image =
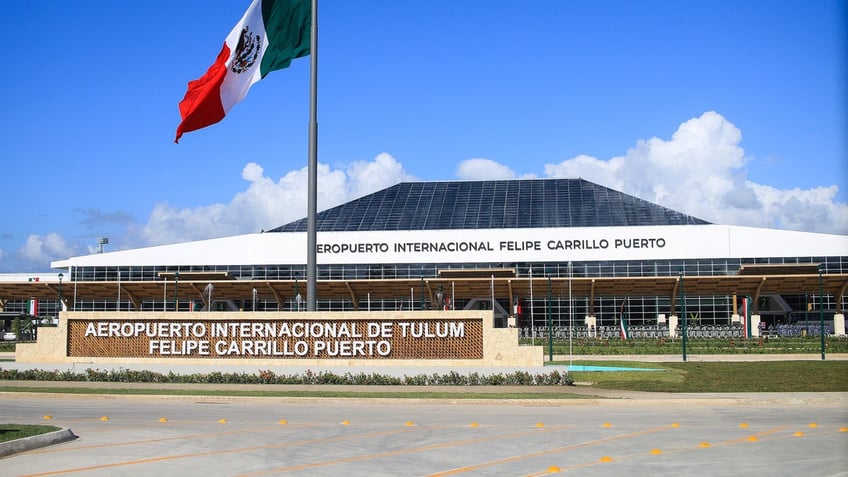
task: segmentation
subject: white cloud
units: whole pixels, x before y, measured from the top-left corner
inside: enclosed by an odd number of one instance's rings
[[[61,235],[54,233],[50,233],[45,236],[34,234],[29,235],[24,246],[19,249],[17,253],[18,257],[23,261],[35,264],[46,264],[53,260],[67,258],[81,253],[82,248],[78,245],[68,243]]]
[[[457,168],[456,176],[460,179],[465,180],[484,180],[515,179],[515,172],[506,166],[489,159],[477,158],[473,158],[461,162]]]
[[[745,225],[827,233],[848,233],[848,204],[835,202],[837,186],[816,188],[807,190],[781,190],[747,180],[745,166],[748,160],[739,144],[742,136],[738,128],[718,113],[707,112],[682,124],[668,141],[656,137],[640,141],[624,155],[605,160],[583,155],[544,167],[548,177],[580,177],[700,218],[720,224]]]
[[[381,153],[372,161],[360,161],[352,163],[347,169],[347,174],[349,181],[347,192],[348,197],[339,203],[366,195],[396,184],[402,181],[411,181],[416,179],[403,171],[403,166],[387,153]]]
[[[465,180],[500,180],[523,179],[535,178],[536,174],[525,174],[520,176],[509,167],[492,160],[483,158],[473,158],[467,160],[461,161],[457,168],[456,176],[460,179]]]
[[[616,189],[621,187],[616,176],[619,169],[622,167],[623,158],[614,158],[608,161],[603,161],[588,155],[579,155],[569,160],[558,164],[545,164],[544,169],[546,177],[553,177],[581,178]]]
[[[247,189],[237,194],[229,204],[215,204],[193,208],[176,208],[165,203],[157,204],[145,224],[136,231],[136,245],[151,245],[172,243],[255,232],[287,223],[307,216],[308,168],[291,171],[277,181],[264,175],[264,170],[261,165],[251,162],[242,169],[242,178],[249,183]],[[325,164],[318,164],[318,209],[323,210],[403,181],[414,180],[392,156],[383,152],[372,161],[358,161],[351,164],[344,170],[332,170]]]
[[[844,234],[848,233],[848,204],[834,202],[837,191],[837,186],[821,187],[805,190],[796,189],[786,190],[780,190],[766,185],[752,184],[752,188],[758,196],[762,204],[762,212],[768,219],[767,226],[784,229],[806,231],[814,231]]]

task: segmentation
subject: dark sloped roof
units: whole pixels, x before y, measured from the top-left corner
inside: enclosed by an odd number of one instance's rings
[[[529,228],[666,225],[708,224],[708,222],[582,179],[534,179],[518,180],[429,182],[408,182],[399,184],[318,213],[316,219],[316,231],[352,231]],[[269,232],[299,232],[306,231],[308,221],[304,218],[271,230]]]

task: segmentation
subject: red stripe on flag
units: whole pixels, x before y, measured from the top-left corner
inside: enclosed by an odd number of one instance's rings
[[[179,104],[182,120],[177,129],[175,140],[176,144],[184,133],[196,130],[216,123],[222,120],[226,113],[221,102],[220,90],[227,72],[226,63],[230,56],[230,49],[225,43],[215,62],[201,78],[188,82],[188,89],[184,98]]]

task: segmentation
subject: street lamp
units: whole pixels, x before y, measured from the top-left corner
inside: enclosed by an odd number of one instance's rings
[[[548,339],[549,357],[549,361],[553,362],[553,338],[552,315],[552,289],[551,274],[550,269],[547,269],[548,287],[547,319],[548,321]]]
[[[572,284],[573,274],[572,263],[570,260],[568,263],[569,284],[568,288],[569,298],[568,304],[569,310],[569,366],[573,366],[573,314],[572,291]]]
[[[821,359],[825,361],[825,338],[824,315],[824,297],[823,288],[822,269],[820,264],[819,270],[820,302],[819,310],[820,322],[820,333],[821,355]]]
[[[102,237],[98,239],[99,251],[102,254],[104,250],[104,245],[109,244],[109,238],[107,237]]]
[[[63,273],[59,272],[61,273],[58,273],[59,286],[58,291],[59,305],[57,313],[57,317],[58,316],[62,309],[62,285]]]
[[[682,269],[679,273],[680,283],[680,296],[682,312],[682,358],[684,362],[687,361],[687,328],[686,305],[684,286],[684,273]]]

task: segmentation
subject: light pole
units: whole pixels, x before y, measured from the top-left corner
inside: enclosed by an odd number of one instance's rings
[[[825,361],[825,338],[824,315],[824,298],[823,287],[822,270],[820,264],[819,269],[820,304],[819,308],[820,324],[820,335],[821,355],[821,359]]]
[[[57,316],[59,315],[62,309],[62,303],[63,305],[62,298],[62,285],[63,273],[60,272],[58,275],[59,284],[58,291],[58,296],[59,302],[58,307]]]
[[[490,309],[492,310],[493,314],[493,326],[497,326],[497,323],[495,315],[495,308],[494,306],[495,302],[494,279],[494,275],[491,275],[490,288]]]
[[[98,239],[99,251],[102,254],[104,251],[104,245],[109,244],[109,238],[107,237],[102,237]]]
[[[553,362],[553,342],[552,311],[552,289],[551,274],[550,269],[547,269],[548,287],[547,319],[548,321],[548,339],[549,357],[549,361]]]
[[[573,314],[572,291],[572,280],[573,278],[572,265],[571,261],[568,262],[569,284],[569,300],[568,304],[569,308],[569,367],[573,366]]]
[[[686,305],[684,286],[684,273],[682,270],[679,272],[680,284],[680,294],[682,313],[682,358],[685,363],[687,360],[687,328]]]

